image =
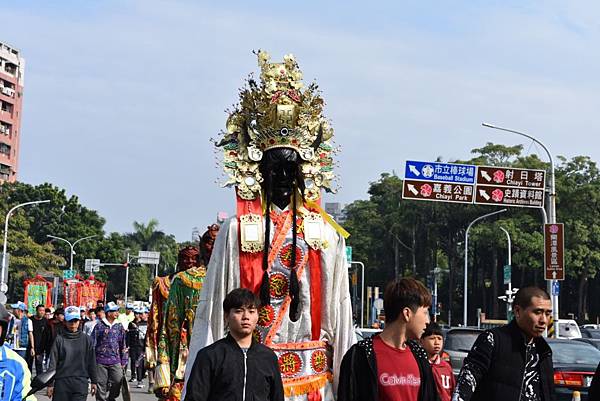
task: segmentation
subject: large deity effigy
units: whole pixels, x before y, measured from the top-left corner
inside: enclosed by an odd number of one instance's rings
[[[323,115],[324,101],[316,84],[304,86],[298,64],[290,54],[281,63],[271,63],[267,53],[260,50],[257,54],[261,73],[258,81],[251,76],[240,92],[239,105],[229,113],[226,129],[217,145],[223,152],[223,166],[228,178],[226,185],[236,188],[237,214],[224,223],[217,237],[198,304],[186,373],[187,378],[198,350],[226,336],[221,304],[227,293],[238,287],[248,288],[260,296],[261,303],[258,325],[254,333],[254,339],[272,348],[277,355],[287,400],[333,400],[335,384],[343,355],[354,342],[353,324],[345,254],[345,232],[319,206],[322,190],[334,191],[332,128]]]

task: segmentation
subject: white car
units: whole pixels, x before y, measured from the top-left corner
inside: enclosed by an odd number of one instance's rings
[[[559,338],[582,338],[582,335],[580,329],[575,320],[567,319],[558,319],[558,332]],[[556,321],[555,324],[556,325]]]

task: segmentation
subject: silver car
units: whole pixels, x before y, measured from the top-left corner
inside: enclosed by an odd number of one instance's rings
[[[448,354],[450,358],[450,363],[452,367],[454,375],[458,376],[464,360],[471,349],[477,338],[483,331],[482,329],[472,328],[451,328],[446,334],[444,345],[444,349]]]

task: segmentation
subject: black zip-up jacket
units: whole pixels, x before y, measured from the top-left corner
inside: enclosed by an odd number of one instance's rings
[[[590,400],[596,400],[600,399],[600,364],[599,364],[595,372],[595,374],[593,380],[589,389],[588,398]]]
[[[340,374],[337,396],[337,401],[379,401],[378,384],[378,374],[376,357],[373,345],[373,338],[367,338],[354,345],[346,352],[341,363]],[[418,365],[421,382],[418,394],[418,401],[439,401],[439,396],[436,389],[432,371],[426,352],[418,342],[411,340],[407,343]]]
[[[199,351],[193,365],[186,387],[184,401],[284,401],[284,394],[282,381],[276,354],[269,348],[253,340],[249,349],[245,352],[241,349],[234,338],[229,334],[224,338]]]
[[[528,398],[520,396],[524,390],[527,340],[525,335],[518,326],[514,319],[509,324],[486,331],[479,335],[472,348],[465,360],[457,381],[454,398],[461,401],[524,401]],[[541,401],[554,401],[554,391],[552,353],[550,347],[543,337],[538,337],[533,340],[538,357],[537,367],[539,374],[539,387]]]

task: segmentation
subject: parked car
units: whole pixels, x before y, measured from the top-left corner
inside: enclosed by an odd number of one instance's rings
[[[562,338],[581,338],[582,336],[580,329],[575,320],[565,319],[558,319],[559,337]]]
[[[445,339],[444,349],[448,354],[450,358],[450,363],[452,367],[454,375],[458,375],[463,364],[464,359],[471,349],[476,339],[484,331],[476,328],[454,328],[447,331]]]
[[[556,401],[571,401],[574,390],[580,391],[581,395],[581,401],[586,401],[589,387],[593,378],[596,368],[600,360],[600,351],[592,346],[583,342],[564,339],[546,339],[552,350],[552,357],[554,368],[554,378]]]
[[[382,329],[362,328],[356,327],[355,330],[355,336],[357,341],[360,341],[364,339],[369,338],[382,331]]]
[[[585,325],[581,325],[580,328],[587,328],[596,329],[600,329],[600,324],[583,324]]]
[[[580,331],[582,335],[582,339],[583,338],[600,339],[600,329],[586,328],[581,328]]]
[[[583,337],[585,338],[574,339],[572,340],[589,344],[600,350],[600,339],[591,338],[587,338]]]

